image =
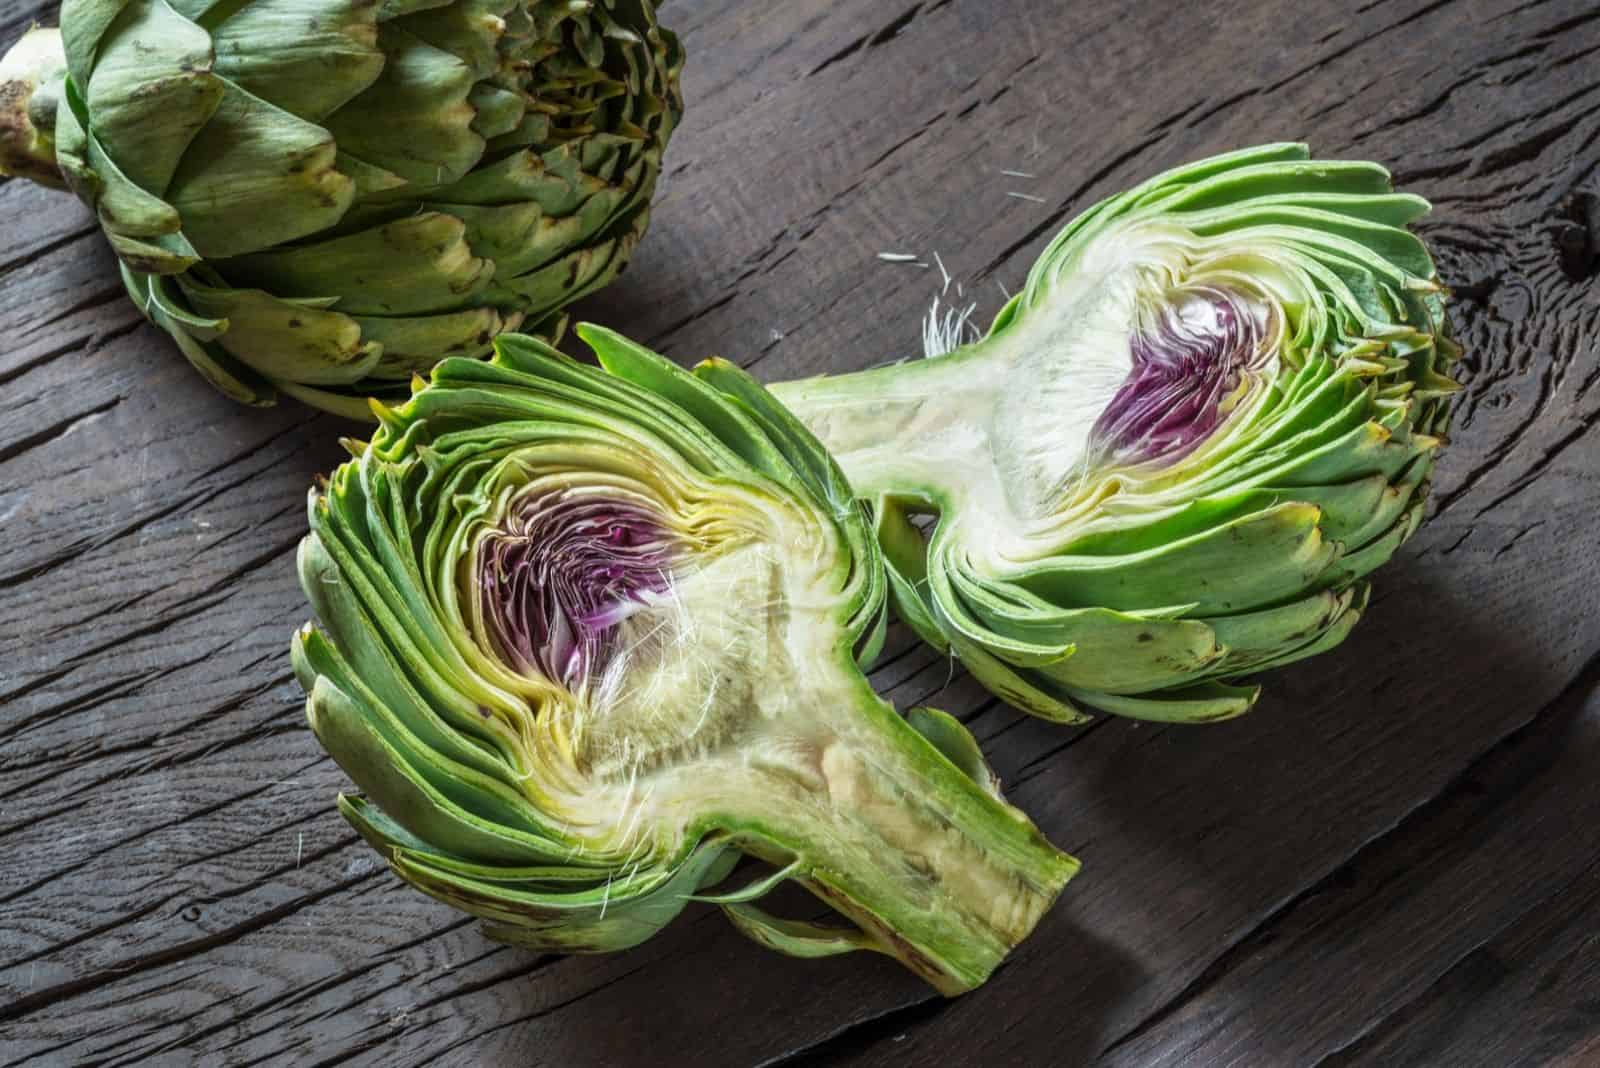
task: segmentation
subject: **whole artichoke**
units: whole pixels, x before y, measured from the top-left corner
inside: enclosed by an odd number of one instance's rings
[[[694,899],[716,901],[743,932],[771,948],[807,957],[864,949],[893,955],[947,994],[977,986],[1034,924],[1077,868],[1001,798],[971,736],[950,716],[922,709],[905,720],[874,694],[857,663],[880,644],[886,581],[871,530],[837,469],[811,436],[745,374],[723,363],[689,373],[612,333],[582,327],[607,371],[580,365],[533,339],[502,336],[493,361],[444,360],[408,403],[383,413],[376,435],[312,497],[300,577],[325,631],[307,625],[294,639],[293,656],[315,734],[366,795],[340,799],[344,814],[409,883],[486,921],[492,938],[541,949],[596,952],[646,940]],[[797,880],[839,913],[841,925],[775,918],[754,902],[785,879]],[[746,853],[778,869],[728,893],[711,891]]]
[[[97,212],[135,303],[218,389],[247,404],[272,404],[279,392],[355,417],[369,418],[364,395],[387,392],[446,355],[484,355],[496,335],[519,326],[553,335],[565,305],[605,284],[621,270],[645,229],[663,150],[681,113],[679,42],[656,23],[653,0],[64,0],[61,31],[34,29],[0,63],[0,171],[68,185]]]
[[[1387,172],[1373,163],[1311,161],[1303,144],[1248,149],[1167,172],[1085,211],[1052,242],[983,340],[945,356],[773,388],[834,453],[857,492],[876,502],[898,608],[925,639],[954,651],[983,683],[1018,706],[1051,719],[1078,720],[1084,708],[1159,720],[1208,721],[1245,712],[1259,691],[1227,680],[1327,650],[1344,639],[1368,602],[1364,576],[1386,561],[1421,522],[1432,467],[1446,427],[1457,347],[1448,339],[1442,287],[1425,246],[1404,227],[1429,208],[1421,198],[1393,193]],[[911,521],[918,512],[938,516],[929,539]]]

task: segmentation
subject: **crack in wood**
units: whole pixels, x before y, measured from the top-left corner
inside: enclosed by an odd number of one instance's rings
[[[1053,759],[1113,721],[1110,716],[1102,716],[1078,728],[1065,740],[1031,759],[1020,768],[1012,784],[1013,788],[1019,787],[1045,770]],[[1062,728],[1067,731],[1073,728]]]
[[[25,252],[9,260],[0,261],[0,280],[4,279],[6,275],[20,270],[68,246],[91,236],[96,236],[101,232],[97,223],[51,240]]]
[[[72,433],[76,430],[113,410],[125,400],[125,396],[119,395],[83,411],[74,414],[7,444],[0,444],[0,464],[5,464],[37,448],[41,448]]]
[[[1569,448],[1583,440],[1600,419],[1600,409],[1581,417],[1577,426],[1542,451],[1541,458],[1513,482],[1511,486],[1479,509],[1475,516],[1479,518],[1528,489],[1546,469]]]
[[[806,73],[806,77],[814,76],[858,53],[886,43],[897,36],[913,22],[922,11],[923,4],[919,1],[877,31],[856,38]]]
[[[237,465],[244,459],[260,455],[267,447],[300,427],[323,417],[320,414],[275,434],[259,446],[253,447],[228,461],[214,465],[198,475],[168,503],[129,522],[102,536],[72,545],[62,553],[7,575],[0,576],[0,590],[14,588],[45,575],[91,552],[96,551],[139,532],[184,509],[196,509],[265,475],[271,475],[287,456],[274,457],[263,465],[246,471],[244,475],[203,491],[196,488],[205,479]],[[294,455],[308,446],[306,441],[287,455]],[[1,702],[10,695],[0,695]]]
[[[246,935],[275,923],[329,897],[347,890],[381,873],[374,871],[338,881],[268,910],[213,934],[101,968],[84,977],[57,984],[25,995],[0,1006],[0,1021],[17,1018],[41,1007],[81,996],[127,978],[234,942]]]
[[[903,1036],[906,1029],[936,1019],[950,1004],[948,999],[931,994],[906,1004],[873,1015],[845,1026],[814,1043],[760,1062],[755,1068],[795,1068],[799,1065],[816,1066],[847,1063],[869,1048]]]

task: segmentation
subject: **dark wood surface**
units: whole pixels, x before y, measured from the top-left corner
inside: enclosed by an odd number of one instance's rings
[[[1272,675],[1258,710],[1229,724],[1189,729],[1104,721],[1069,731],[1018,717],[899,632],[875,680],[899,705],[940,704],[972,723],[1017,801],[1085,868],[1034,936],[982,991],[947,1003],[884,959],[793,962],[748,945],[712,911],[694,911],[642,949],[607,957],[542,957],[488,943],[470,922],[398,884],[330,808],[343,777],[305,728],[285,645],[306,611],[291,568],[309,481],[338,462],[346,425],[293,406],[249,412],[215,396],[126,301],[91,217],[75,201],[15,181],[0,185],[0,972],[0,1058],[9,1063],[672,1065],[1593,1065],[1600,1057],[1600,249],[1600,6],[1563,0],[1409,0],[1352,7],[1284,2],[1120,5],[1040,0],[671,0],[665,14],[687,41],[689,117],[672,146],[655,226],[634,269],[584,311],[684,359],[722,353],[769,379],[851,368],[913,353],[938,271],[879,261],[878,252],[937,253],[991,314],[1057,226],[1099,197],[1175,163],[1266,139],[1308,139],[1321,154],[1375,158],[1437,206],[1422,228],[1452,286],[1467,385],[1427,526],[1379,578],[1373,610],[1340,651]],[[0,39],[53,12],[39,0],[11,0],[0,13]]]

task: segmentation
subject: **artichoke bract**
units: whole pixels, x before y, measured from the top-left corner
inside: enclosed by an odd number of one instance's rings
[[[657,23],[650,0],[64,0],[61,30],[32,29],[0,63],[0,171],[72,188],[94,210],[117,255],[128,292],[146,317],[169,333],[197,370],[231,398],[270,405],[280,392],[352,417],[368,418],[365,395],[387,395],[446,355],[486,355],[494,336],[515,328],[555,336],[564,306],[605,284],[622,269],[645,229],[664,148],[681,113],[679,43]]]
[[[1089,709],[1154,720],[1211,721],[1247,711],[1259,692],[1236,678],[1337,646],[1367,606],[1367,576],[1418,527],[1456,384],[1447,374],[1459,351],[1447,335],[1443,290],[1425,246],[1405,227],[1429,208],[1421,198],[1393,192],[1388,173],[1374,163],[1310,161],[1305,145],[1279,143],[1220,156],[1168,172],[1084,211],[1053,240],[984,339],[940,357],[772,387],[833,453],[857,492],[875,503],[898,610],[926,640],[954,652],[990,690],[1038,716],[1075,722]],[[936,515],[929,535],[918,516]]]
[[[375,435],[313,495],[298,568],[322,628],[306,625],[293,640],[293,659],[315,734],[364,793],[339,799],[344,816],[418,889],[485,920],[491,937],[542,950],[589,952],[627,948],[653,935],[692,900],[716,902],[745,935],[800,957],[870,949],[894,956],[948,995],[977,986],[1037,921],[1077,868],[1002,798],[969,733],[949,715],[922,708],[903,718],[871,690],[860,665],[881,643],[887,581],[868,520],[826,452],[755,381],[727,363],[708,363],[692,374],[612,333],[581,326],[606,370],[577,363],[534,339],[502,336],[492,361],[446,359],[404,406],[384,409]],[[802,884],[836,912],[838,923],[781,918],[757,901],[787,879]],[[741,879],[732,869],[747,854],[771,866]]]

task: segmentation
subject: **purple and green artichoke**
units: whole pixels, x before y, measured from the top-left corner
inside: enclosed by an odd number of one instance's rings
[[[1313,161],[1302,144],[1249,149],[1172,170],[1085,210],[1052,241],[985,338],[943,356],[772,387],[835,456],[857,492],[875,506],[899,612],[928,641],[954,652],[981,682],[1019,707],[1054,720],[1079,721],[1088,709],[1155,720],[1212,721],[1246,712],[1259,692],[1238,679],[1339,645],[1368,605],[1367,575],[1388,560],[1422,521],[1434,460],[1444,439],[1457,347],[1449,340],[1441,285],[1426,247],[1405,227],[1429,208],[1421,198],[1392,191],[1388,173],[1374,163]]]
[[[299,574],[320,622],[297,633],[292,654],[315,734],[363,792],[339,800],[343,813],[405,880],[483,920],[491,937],[542,950],[603,952],[646,940],[694,900],[716,903],[743,933],[774,949],[806,957],[868,949],[893,956],[949,995],[979,985],[1035,924],[1077,868],[1003,799],[970,734],[951,716],[920,708],[904,718],[874,694],[861,669],[881,644],[887,576],[867,518],[834,464],[807,431],[741,370],[714,361],[690,373],[610,332],[580,327],[605,369],[580,364],[529,338],[502,336],[493,360],[446,359],[408,402],[381,412],[379,429],[312,497]],[[834,919],[781,918],[758,904],[765,893],[791,879],[818,896]],[[767,867],[727,883],[744,856]]]

